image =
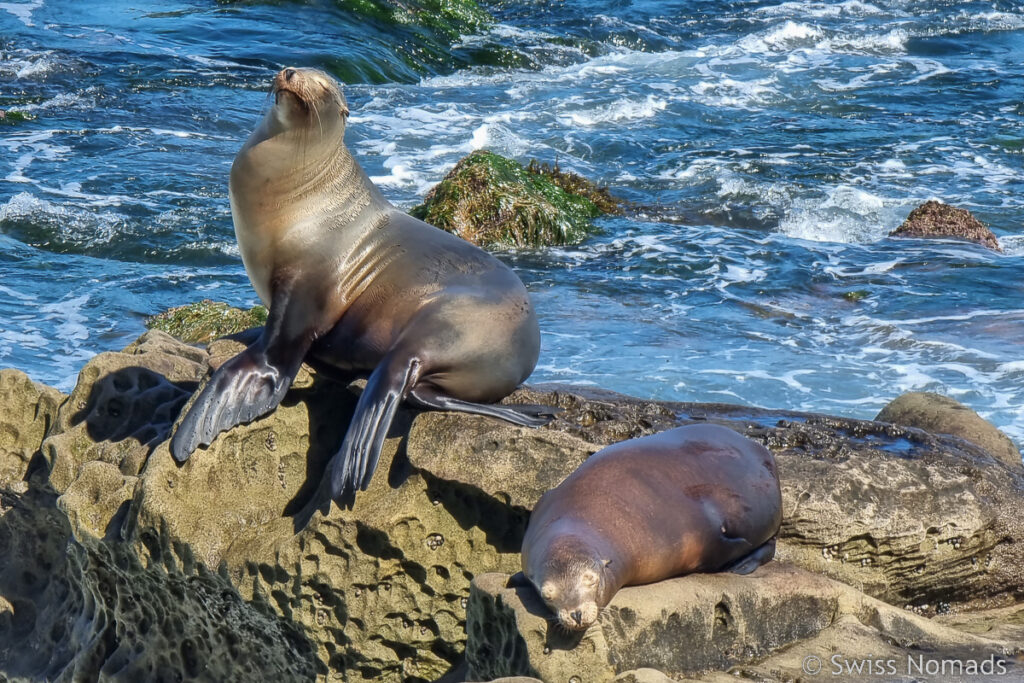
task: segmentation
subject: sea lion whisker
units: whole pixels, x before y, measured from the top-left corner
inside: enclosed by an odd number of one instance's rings
[[[319,113],[318,108],[312,106],[312,111],[315,113],[318,120],[320,131],[320,137],[322,138],[324,134],[323,131],[323,123]]]

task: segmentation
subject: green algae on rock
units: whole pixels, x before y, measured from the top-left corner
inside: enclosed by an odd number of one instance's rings
[[[397,2],[390,0],[336,0],[336,5],[342,9],[387,23],[404,25],[425,27],[453,41],[463,34],[478,31],[492,22],[492,17],[473,0],[415,0],[407,2]]]
[[[267,317],[267,309],[259,304],[248,311],[232,307],[222,302],[216,302],[207,299],[196,303],[173,308],[148,318],[145,322],[147,328],[160,330],[188,343],[207,343],[217,338],[265,324]]]
[[[34,120],[36,117],[30,113],[13,110],[4,110],[0,109],[0,125],[7,124],[14,124]]]
[[[528,247],[576,244],[592,231],[592,218],[617,211],[618,203],[607,191],[573,173],[533,162],[526,168],[514,161],[488,151],[478,150],[462,159],[410,214],[475,244],[485,247],[505,246]]]
[[[448,73],[457,69],[486,64],[496,64],[512,66],[534,66],[525,55],[510,54],[498,44],[469,47],[460,44],[463,36],[480,32],[493,23],[493,17],[474,0],[335,0],[320,4],[329,25],[326,29],[367,38],[361,49],[341,56],[328,54],[318,56],[316,63],[302,66],[317,66],[331,73],[343,83],[414,83],[431,73]],[[277,4],[286,1],[296,4],[305,4],[298,0],[217,0],[224,5]],[[373,49],[375,43],[380,49]]]

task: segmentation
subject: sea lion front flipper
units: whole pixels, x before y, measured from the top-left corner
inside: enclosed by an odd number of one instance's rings
[[[776,545],[776,537],[772,537],[770,540],[763,544],[747,555],[740,558],[730,565],[724,568],[723,571],[744,575],[752,572],[762,565],[772,560],[774,557]]]
[[[357,403],[353,417],[339,452],[335,455],[330,465],[331,489],[332,499],[340,503],[350,500],[356,489],[366,490],[377,465],[386,435],[399,405],[420,376],[420,361],[416,358],[400,358],[394,354],[388,354],[370,375],[365,388]]]
[[[553,407],[541,405],[519,405],[483,404],[470,402],[444,395],[433,387],[421,385],[416,387],[410,392],[408,397],[416,405],[431,409],[461,412],[498,418],[524,427],[538,427],[550,423],[560,410]]]
[[[294,280],[281,278],[276,286],[267,321],[254,341],[243,351],[223,364],[215,371],[194,402],[172,438],[169,450],[179,463],[185,462],[199,445],[209,445],[218,434],[238,424],[248,422],[273,410],[282,400],[299,369],[315,335],[302,325],[305,311],[293,301]]]
[[[185,462],[199,445],[208,446],[219,433],[239,424],[248,422],[273,410],[282,400],[301,364],[302,355],[290,362],[272,363],[269,359],[263,335],[257,341],[218,368],[205,386],[176,431],[170,443],[171,453],[178,462]]]

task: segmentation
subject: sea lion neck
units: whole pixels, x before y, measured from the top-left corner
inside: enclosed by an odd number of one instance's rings
[[[330,239],[333,251],[343,258],[358,247],[368,227],[377,224],[382,216],[392,208],[347,149],[342,140],[343,126],[336,134],[320,136],[318,130],[303,135],[273,126],[271,111],[235,157],[230,174],[229,193],[236,235],[245,267],[260,298],[269,305],[271,279],[276,270],[302,258],[304,253],[317,249],[317,242]],[[333,236],[321,229],[309,229],[325,222],[339,227]]]

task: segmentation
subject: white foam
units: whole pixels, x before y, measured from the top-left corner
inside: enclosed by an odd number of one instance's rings
[[[759,34],[748,35],[738,41],[737,46],[747,53],[765,53],[789,51],[799,47],[813,47],[823,36],[821,29],[809,24],[788,20],[781,24]]]
[[[756,8],[753,13],[777,16],[782,15],[794,15],[818,18],[861,17],[886,15],[887,11],[882,9],[875,5],[857,0],[846,0],[838,3],[805,2],[784,2],[779,5]]]
[[[945,74],[953,73],[956,71],[948,68],[940,62],[932,59],[912,58],[907,58],[907,61],[911,63],[920,75],[905,82],[907,85],[919,83],[934,77]]]
[[[77,244],[91,246],[110,242],[125,227],[126,221],[123,216],[109,212],[93,212],[67,204],[57,204],[38,198],[27,192],[19,192],[0,207],[0,222],[8,220],[21,220],[39,222],[52,226],[60,225],[60,238]]]
[[[847,242],[860,242],[873,241],[882,237],[899,223],[897,205],[889,206],[883,198],[861,189],[848,185],[839,185],[828,189],[825,198],[807,197],[797,200],[780,222],[778,231],[791,237],[814,241]]]
[[[641,100],[620,99],[609,105],[603,105],[585,110],[560,112],[559,117],[565,125],[589,126],[650,118],[667,107],[667,101],[654,95],[648,95],[645,99]]]
[[[742,81],[726,77],[720,77],[710,81],[702,81],[690,87],[690,91],[694,94],[699,102],[711,106],[750,109],[769,103],[779,98],[780,93],[773,85],[776,81],[774,77]]]
[[[36,26],[32,20],[32,13],[43,5],[43,0],[30,0],[26,2],[21,3],[9,2],[0,3],[0,10],[6,11],[18,18],[25,26],[30,27]]]

